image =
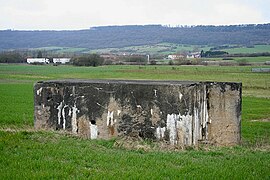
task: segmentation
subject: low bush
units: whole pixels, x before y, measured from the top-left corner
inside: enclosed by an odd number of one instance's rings
[[[76,66],[91,66],[96,67],[104,64],[104,57],[103,59],[100,55],[96,54],[89,54],[87,55],[86,55],[75,57],[71,59],[72,64]]]

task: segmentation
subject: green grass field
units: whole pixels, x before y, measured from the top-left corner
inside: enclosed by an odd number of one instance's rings
[[[89,52],[94,53],[92,52],[101,53],[105,53],[116,52],[120,53],[127,52],[145,54],[158,54],[165,55],[177,53],[180,53],[184,51],[202,51],[200,50],[208,51],[212,47],[208,46],[188,45],[177,44],[171,43],[161,43],[159,44],[150,45],[134,46],[119,48],[112,48],[100,49],[92,50]],[[254,47],[252,48],[243,47],[235,48],[222,49],[220,50],[225,51],[231,54],[240,54],[259,53],[270,52],[270,45],[254,45]]]
[[[148,45],[134,46],[119,48],[110,48],[91,50],[90,53],[129,53],[144,54],[148,54],[152,55],[155,54],[165,55],[179,53],[186,51],[195,51],[193,50],[199,51],[203,50],[206,51],[210,49],[210,47],[208,46],[188,45],[177,44],[171,43],[160,43],[158,44]]]
[[[1,142],[0,147],[1,151],[0,162],[0,173],[1,179],[75,179],[75,178],[84,179],[88,178],[95,179],[195,179],[258,179],[269,179],[269,162],[270,156],[269,151],[258,150],[254,150],[243,147],[223,148],[218,148],[210,150],[191,150],[176,152],[168,152],[152,151],[148,152],[137,150],[127,150],[113,147],[113,141],[91,141],[49,132],[0,132],[0,138]]]
[[[114,179],[180,179],[218,179],[270,179],[270,74],[264,73],[251,73],[251,67],[230,67],[170,66],[111,66],[95,67],[50,66],[12,65],[0,64],[0,179],[52,179],[65,178],[72,179],[77,178],[84,179],[88,178],[99,179],[109,178]],[[243,82],[242,129],[242,144],[235,147],[202,147],[198,149],[190,149],[179,151],[168,151],[137,149],[131,150],[114,146],[115,140],[106,141],[100,140],[87,140],[61,133],[34,131],[33,126],[33,84],[39,80],[60,79],[65,78],[98,79],[135,79],[217,81],[230,81]]]
[[[189,45],[170,43],[158,43],[160,44],[145,45],[135,46],[131,46],[119,48],[110,48],[98,49],[90,50],[86,48],[61,47],[57,47],[53,46],[49,47],[43,47],[30,49],[33,50],[40,50],[49,51],[53,52],[57,54],[72,53],[116,53],[120,54],[127,53],[144,54],[157,55],[157,54],[162,55],[166,55],[185,52],[192,51],[190,52],[197,51],[202,51],[200,50],[209,51],[212,46],[193,45]],[[254,45],[254,47],[250,48],[244,47],[234,48],[222,49],[220,50],[225,51],[231,54],[240,54],[259,53],[270,52],[270,45]],[[251,62],[253,62],[254,58],[246,58]]]
[[[29,50],[32,50],[51,51],[57,54],[73,53],[83,53],[89,51],[89,49],[85,48],[77,48],[69,47],[65,47],[49,46],[51,47],[47,47],[33,48]]]
[[[240,62],[238,61],[244,60],[248,62],[263,62],[270,61],[270,57],[265,56],[267,57],[260,56],[262,57],[239,57],[233,58],[234,60]]]
[[[244,53],[242,54],[249,53],[259,53],[270,52],[270,45],[254,45],[254,47],[252,48],[243,47],[239,48],[225,49],[221,49],[224,51],[228,52],[229,54],[233,54]]]

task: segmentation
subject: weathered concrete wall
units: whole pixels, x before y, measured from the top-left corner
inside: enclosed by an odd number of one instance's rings
[[[119,136],[129,136],[158,141],[165,141],[172,145],[197,145],[200,143],[208,143],[218,145],[234,145],[240,143],[241,101],[241,83],[190,82],[170,81],[127,81],[105,80],[91,80],[87,81],[79,80],[64,80],[58,81],[39,82],[34,86],[35,100],[35,128],[40,129],[66,130],[83,137],[94,139],[108,139]]]

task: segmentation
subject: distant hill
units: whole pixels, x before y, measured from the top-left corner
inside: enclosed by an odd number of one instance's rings
[[[88,48],[89,49],[112,48],[117,48],[129,46],[144,45],[154,44],[166,42],[171,43],[194,45],[212,45],[235,44],[253,45],[256,44],[270,44],[270,24],[264,24],[254,25],[241,25],[219,26],[193,26],[169,27],[158,25],[149,25],[141,26],[143,25],[121,26],[108,26],[94,27],[87,30],[59,31],[28,31],[6,30],[0,31],[0,49],[4,50],[7,49],[21,49],[56,46],[61,47]]]

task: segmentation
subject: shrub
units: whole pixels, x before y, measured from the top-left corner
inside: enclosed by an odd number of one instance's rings
[[[192,65],[192,61],[190,60],[189,60],[183,59],[185,60],[178,61],[177,64],[180,65]]]
[[[150,63],[150,65],[156,65],[157,63],[157,61],[155,60],[151,60]]]
[[[174,63],[171,59],[168,63],[170,65],[174,65]]]
[[[90,55],[85,55],[72,58],[71,61],[73,65],[78,66],[92,66],[94,67],[98,66],[103,65],[104,61],[104,57],[103,59],[100,55],[96,54],[88,54]]]
[[[40,62],[32,62],[34,63],[30,63],[30,65],[44,65],[44,63]]]
[[[113,61],[111,60],[105,60],[104,63],[104,65],[112,65],[113,63]]]
[[[141,56],[128,56],[130,57],[126,57],[125,60],[127,62],[131,62],[142,63],[146,63],[147,59],[145,57]]]
[[[238,62],[239,66],[244,66],[249,65],[248,61],[245,59],[240,59]]]
[[[234,59],[230,57],[226,57],[221,60],[234,60]]]

